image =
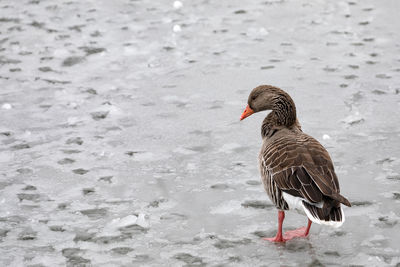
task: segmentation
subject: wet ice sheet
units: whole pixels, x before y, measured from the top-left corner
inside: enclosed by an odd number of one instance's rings
[[[398,112],[400,105],[399,64],[398,1],[370,1],[328,2],[317,1],[259,1],[243,5],[242,1],[207,2],[151,1],[0,1],[0,104],[1,110],[0,147],[0,255],[1,265],[128,265],[298,265],[396,265],[399,261],[400,155],[398,151],[400,131]],[[288,91],[297,103],[299,118],[304,130],[318,139],[326,146],[334,159],[343,194],[353,202],[353,207],[345,210],[347,222],[338,230],[313,226],[310,238],[275,246],[259,239],[275,233],[276,213],[262,189],[257,168],[257,154],[260,146],[259,129],[264,114],[256,114],[242,122],[238,121],[252,87],[265,83],[277,85]],[[306,219],[294,213],[286,215],[285,227],[289,229],[305,224]]]

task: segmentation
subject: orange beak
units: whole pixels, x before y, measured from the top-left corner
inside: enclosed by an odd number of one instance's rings
[[[255,112],[247,105],[246,108],[242,114],[240,118],[240,120],[242,120],[251,115]]]

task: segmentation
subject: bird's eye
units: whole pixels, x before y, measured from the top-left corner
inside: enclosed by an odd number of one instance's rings
[[[256,98],[256,96],[252,96],[252,100],[255,100]]]

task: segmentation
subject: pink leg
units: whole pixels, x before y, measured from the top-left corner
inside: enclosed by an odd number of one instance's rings
[[[282,226],[285,216],[285,215],[284,211],[278,211],[278,231],[275,237],[271,238],[264,238],[262,239],[267,240],[273,242],[284,242],[287,240],[283,238],[282,231]]]
[[[308,236],[309,232],[312,223],[309,219],[307,227],[302,227],[295,230],[285,232],[284,236],[283,234],[282,236],[282,226],[285,216],[285,215],[284,211],[278,211],[278,231],[275,237],[271,238],[264,238],[262,239],[267,240],[273,242],[285,242],[294,238],[299,237],[304,237]]]
[[[308,236],[312,221],[308,220],[308,224],[307,227],[302,227],[294,230],[288,231],[284,233],[284,239],[289,240],[294,239],[292,238],[302,237],[306,237]]]

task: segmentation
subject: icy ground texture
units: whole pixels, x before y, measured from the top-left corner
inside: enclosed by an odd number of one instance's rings
[[[342,265],[395,266],[400,262],[400,31],[399,0],[377,1],[307,1],[230,1],[105,1],[2,0],[0,7],[0,266],[165,266],[169,265],[250,266]],[[314,225],[309,238],[276,245],[260,240],[264,235],[272,236],[276,231],[277,213],[263,191],[257,167],[261,121],[266,114],[257,114],[239,123],[239,117],[245,107],[250,90],[260,84],[272,84],[284,88],[293,96],[304,131],[316,137],[327,147],[334,161],[343,193],[354,205],[344,209],[348,221],[338,230]],[[306,218],[290,211],[285,222],[286,229],[305,225]]]

